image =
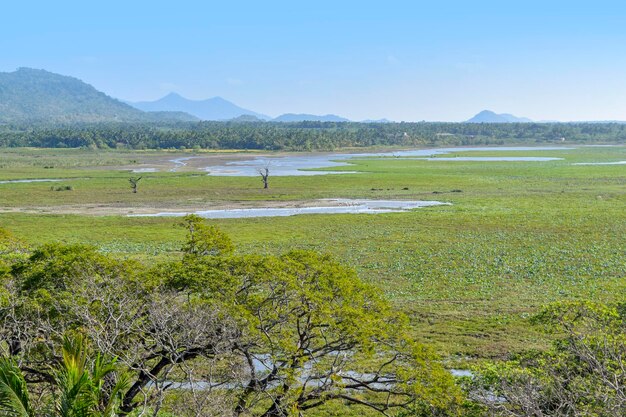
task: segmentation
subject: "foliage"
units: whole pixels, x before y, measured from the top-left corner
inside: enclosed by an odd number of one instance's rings
[[[90,147],[102,148],[159,149],[175,148],[180,149],[204,148],[209,149],[252,149],[305,151],[316,150],[330,150],[344,147],[391,146],[479,145],[517,143],[561,143],[563,139],[570,143],[599,142],[614,142],[623,143],[626,137],[626,124],[616,123],[465,123],[381,123],[317,122],[309,121],[293,123],[265,122],[242,123],[205,121],[201,122],[155,123],[110,123],[40,125],[24,124],[10,124],[0,127],[0,146],[9,147],[27,146],[61,148]]]
[[[235,413],[249,415],[287,415],[317,407],[332,399],[354,403],[383,412],[393,408],[420,407],[428,411],[428,415],[453,415],[462,401],[450,375],[436,363],[436,356],[427,348],[412,341],[407,332],[406,319],[391,310],[372,288],[360,282],[352,270],[336,264],[331,258],[306,251],[293,251],[278,257],[247,256],[224,259],[208,258],[183,261],[174,272],[170,269],[165,274],[165,284],[190,296],[199,296],[219,305],[239,322],[241,334],[230,352],[239,357],[244,368],[235,398]]]
[[[213,225],[206,224],[202,218],[196,215],[186,215],[180,225],[187,231],[187,238],[181,250],[188,256],[226,256],[232,254],[234,250],[234,246],[229,236]]]
[[[21,371],[18,366],[14,363],[12,359],[4,358],[0,358],[0,413],[9,417],[29,417],[33,415],[30,405],[29,395],[27,389],[27,385]]]
[[[406,158],[363,158],[342,169],[360,172],[356,174],[292,177],[274,177],[270,192],[262,191],[256,177],[214,177],[188,172],[150,174],[141,181],[142,192],[133,195],[127,191],[128,173],[120,170],[138,164],[162,162],[169,169],[168,159],[189,154],[160,151],[104,151],[44,149],[6,149],[2,156],[4,178],[74,178],[75,191],[61,194],[48,191],[49,183],[3,183],[3,210],[0,221],[31,245],[57,241],[94,244],[102,253],[153,263],[179,257],[184,230],[175,226],[181,219],[162,217],[127,217],[121,214],[146,211],[201,210],[214,206],[235,207],[300,204],[304,201],[327,198],[422,200],[435,199],[453,204],[401,213],[369,215],[307,215],[269,218],[215,219],[209,222],[230,234],[240,254],[261,253],[277,254],[296,248],[332,253],[338,261],[356,268],[360,278],[377,287],[388,300],[411,317],[415,337],[432,342],[444,356],[494,358],[529,348],[544,348],[549,338],[527,324],[527,316],[555,300],[592,299],[602,302],[615,302],[626,288],[623,246],[626,223],[623,165],[583,166],[578,162],[613,162],[626,159],[626,147],[579,147],[572,149],[520,151],[492,150],[467,153],[473,156],[551,156],[565,159],[551,162],[501,162],[419,161]],[[195,156],[208,159],[230,157],[206,152]],[[107,169],[76,169],[112,165]],[[251,154],[232,154],[237,158],[255,156]]]
[[[498,416],[617,416],[626,413],[626,324],[623,306],[610,306],[589,302],[564,302],[551,305],[534,319],[558,336],[552,348],[545,352],[530,352],[508,362],[492,364],[482,369],[481,376],[477,381],[479,388],[476,395]]]
[[[18,364],[11,358],[0,358],[0,412],[6,416],[33,417],[37,416],[62,417],[113,417],[117,415],[121,399],[120,394],[126,387],[126,379],[116,374],[115,360],[106,359],[100,355],[92,355],[89,350],[85,338],[79,334],[64,336],[62,344],[62,358],[59,364],[51,367],[51,381],[52,394],[49,398],[49,403],[44,405],[42,409],[32,408],[27,382]]]
[[[192,391],[184,407],[199,410],[221,404],[215,415],[276,416],[296,415],[334,401],[353,404],[387,414],[399,410],[418,410],[425,415],[450,416],[459,414],[463,399],[450,374],[442,368],[435,353],[409,336],[406,317],[393,311],[374,289],[359,280],[353,270],[337,264],[331,258],[308,251],[293,251],[280,256],[235,256],[230,238],[193,215],[182,220],[188,234],[184,258],[149,269],[135,262],[115,260],[86,246],[45,245],[33,251],[29,258],[13,265],[4,285],[8,294],[0,308],[1,335],[7,354],[18,360],[27,377],[59,388],[54,393],[56,412],[64,417],[85,415],[70,410],[90,410],[105,399],[125,413],[150,407],[157,414],[165,404],[175,413],[182,405],[164,402],[167,393],[181,383]],[[67,339],[64,334],[83,334],[103,356],[94,358],[94,365],[102,364],[88,373],[83,339]],[[114,368],[131,377],[122,384],[100,383]],[[65,366],[63,371],[52,370],[44,364],[60,360]],[[115,363],[103,364],[100,357],[116,357]]]

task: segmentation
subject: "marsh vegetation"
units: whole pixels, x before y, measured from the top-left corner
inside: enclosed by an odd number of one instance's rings
[[[578,398],[567,412],[615,413],[622,409],[621,392],[594,377],[597,369],[616,370],[624,347],[621,315],[626,272],[625,242],[626,228],[626,172],[617,162],[626,160],[626,148],[619,146],[515,151],[495,149],[477,150],[462,156],[492,159],[484,162],[461,159],[432,161],[403,157],[356,157],[347,165],[316,169],[348,173],[318,176],[272,176],[272,187],[264,191],[257,176],[208,176],[204,170],[208,165],[279,156],[270,154],[217,154],[206,152],[115,151],[16,149],[2,151],[0,224],[20,239],[4,248],[6,291],[41,281],[42,288],[23,289],[18,298],[5,296],[4,303],[14,299],[30,303],[45,288],[52,298],[34,300],[48,309],[68,300],[102,294],[99,284],[117,282],[142,305],[149,320],[162,320],[153,312],[183,307],[182,323],[207,313],[206,324],[225,310],[195,310],[242,277],[243,271],[259,271],[260,286],[289,282],[300,267],[340,270],[347,286],[363,285],[390,314],[362,320],[402,317],[404,340],[427,347],[426,359],[438,376],[423,374],[418,378],[442,381],[438,388],[455,395],[443,397],[433,391],[410,394],[412,415],[436,415],[429,395],[439,395],[440,413],[523,415],[530,406],[548,413],[561,397]],[[364,214],[315,214],[300,216],[210,220],[211,233],[189,240],[190,227],[179,228],[180,218],[127,216],[165,211],[178,213],[302,205],[320,199],[423,201],[436,200],[452,203],[396,213]],[[241,383],[245,368],[228,350],[203,356],[202,374],[193,374],[193,382],[206,381],[206,369],[214,370],[218,382]],[[582,386],[604,387],[602,391],[574,397],[562,390],[562,369],[574,369],[580,350],[590,348],[597,365],[575,376]],[[337,398],[308,411],[304,415],[359,415],[376,411],[373,407]],[[162,413],[176,409],[184,416],[180,403],[210,406],[195,401],[194,392],[164,389],[159,404]],[[444,368],[471,368],[481,378],[461,383],[461,388],[443,388],[455,382],[439,373]],[[139,194],[128,193],[128,171],[135,167],[154,168],[159,172],[143,172]],[[372,358],[355,358],[342,370],[370,375]],[[267,412],[272,404],[261,401],[255,392],[244,401],[248,413]],[[73,187],[73,192],[51,193],[49,183],[13,181],[56,180]],[[158,382],[185,381],[184,373],[176,366]],[[80,275],[66,264],[79,253],[86,255]],[[221,390],[215,390],[211,406],[234,404]],[[56,341],[78,321],[43,327],[55,330]],[[197,297],[199,304],[187,305],[173,295],[179,292]],[[193,157],[172,173],[169,161]],[[231,375],[214,360],[239,365]],[[231,293],[218,295],[225,306],[233,304]],[[507,398],[507,405],[487,401],[494,395]],[[96,314],[64,304],[74,314]],[[325,366],[336,359],[332,354],[314,366]],[[60,352],[61,344],[48,346],[51,356]],[[225,245],[220,230],[232,238],[232,245]],[[506,160],[519,157],[547,158],[551,160]],[[264,359],[268,345],[253,353]],[[603,350],[593,340],[610,340]],[[228,331],[241,331],[235,319]],[[110,350],[119,362],[123,352]],[[572,321],[576,311],[585,321]],[[600,407],[604,397],[612,409]],[[107,271],[98,276],[84,271]],[[379,401],[367,395],[358,400]],[[89,250],[71,246],[90,244]],[[304,364],[303,375],[313,375]],[[94,353],[102,345],[89,345]],[[159,263],[163,269],[146,268]],[[483,404],[470,408],[472,400]]]

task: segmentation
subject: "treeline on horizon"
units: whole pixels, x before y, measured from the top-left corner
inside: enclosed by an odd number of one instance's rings
[[[113,123],[50,125],[34,125],[6,124],[0,126],[0,147],[21,147],[123,149],[244,149],[301,151],[322,150],[350,147],[384,146],[487,145],[499,145],[521,143],[624,143],[626,139],[626,124],[618,123],[526,123],[494,124],[426,122],[410,123],[303,122],[291,123],[256,122],[224,122],[207,121],[157,124],[137,123]]]

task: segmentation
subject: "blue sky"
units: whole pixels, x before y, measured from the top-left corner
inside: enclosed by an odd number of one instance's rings
[[[167,1],[3,1],[0,26],[0,71],[12,71],[21,66],[40,68],[80,78],[112,96],[127,100],[154,100],[173,90],[195,100],[219,95],[242,106],[272,116],[287,112],[334,113],[356,120],[385,117],[394,120],[463,120],[486,108],[541,120],[626,120],[626,5],[616,1],[393,1]]]

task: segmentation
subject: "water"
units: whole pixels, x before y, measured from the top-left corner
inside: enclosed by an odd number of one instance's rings
[[[70,179],[23,179],[19,179],[17,180],[4,180],[0,181],[0,184],[21,183],[28,183],[47,182],[58,182],[68,180]]]
[[[626,165],[626,161],[617,161],[615,162],[596,162],[578,163],[574,163],[571,165]]]
[[[259,175],[259,169],[269,168],[270,172],[270,176],[303,176],[356,173],[352,171],[305,171],[308,169],[342,167],[350,165],[349,163],[336,161],[350,158],[350,156],[335,154],[329,154],[327,155],[316,155],[310,156],[298,155],[282,157],[259,157],[249,160],[228,162],[226,165],[208,167],[203,169],[210,175],[215,176],[255,176]]]
[[[352,171],[305,171],[309,169],[342,167],[351,165],[349,160],[353,158],[384,157],[418,157],[431,158],[435,160],[463,160],[460,158],[434,158],[435,155],[444,155],[459,152],[484,151],[527,151],[550,150],[565,150],[574,148],[560,147],[474,147],[472,148],[446,148],[409,150],[390,152],[307,155],[293,155],[281,157],[259,157],[249,160],[229,162],[223,165],[207,167],[203,169],[211,176],[258,176],[258,170],[266,167],[270,168],[270,176],[300,176],[338,174],[355,173]],[[468,159],[466,160],[501,161],[544,161],[555,160],[560,158],[526,157],[479,157],[482,159]]]
[[[163,212],[151,214],[136,214],[128,216],[135,217],[180,217],[189,214],[195,214],[201,217],[212,219],[265,217],[280,217],[307,214],[332,214],[336,213],[349,214],[370,214],[403,212],[418,208],[451,204],[438,201],[412,201],[390,200],[363,200],[341,199],[318,200],[319,205],[307,207],[290,207],[278,208],[270,207],[235,209],[203,210],[192,212]]]
[[[514,162],[518,161],[533,162],[542,162],[560,160],[564,158],[550,157],[442,157],[438,158],[414,158],[417,160],[421,159],[431,161],[471,161],[490,162],[503,161]]]
[[[248,381],[244,380],[237,382],[223,382],[202,380],[200,381],[184,381],[180,382],[168,381],[164,381],[170,389],[207,391],[215,388],[228,389],[236,389],[247,385]],[[302,382],[306,382],[309,387],[323,386],[326,383],[325,378],[319,379],[311,378],[311,367],[309,363],[309,366],[305,366],[303,374],[297,378]],[[353,382],[352,378],[368,380],[372,379],[376,375],[368,373],[363,373],[351,371],[338,372],[337,377],[342,378],[351,378],[346,380],[347,383]],[[271,363],[267,364],[262,360],[254,358],[253,362],[255,370],[258,374],[263,375],[268,373],[272,370]],[[393,388],[393,383],[388,379],[381,375],[380,382],[368,384],[370,388],[383,390]],[[474,377],[474,372],[467,370],[451,369],[449,372],[456,377]],[[270,386],[277,386],[281,383],[281,379],[273,381]],[[494,394],[490,397],[496,398]]]
[[[450,369],[450,372],[453,376],[458,377],[473,377],[474,375],[474,373],[472,371],[460,369]]]
[[[191,159],[197,158],[199,157],[180,157],[182,158],[178,158],[170,160],[168,161],[175,164],[175,167],[170,169],[169,171],[172,172],[177,172],[178,169],[183,167],[187,165],[187,161]]]

